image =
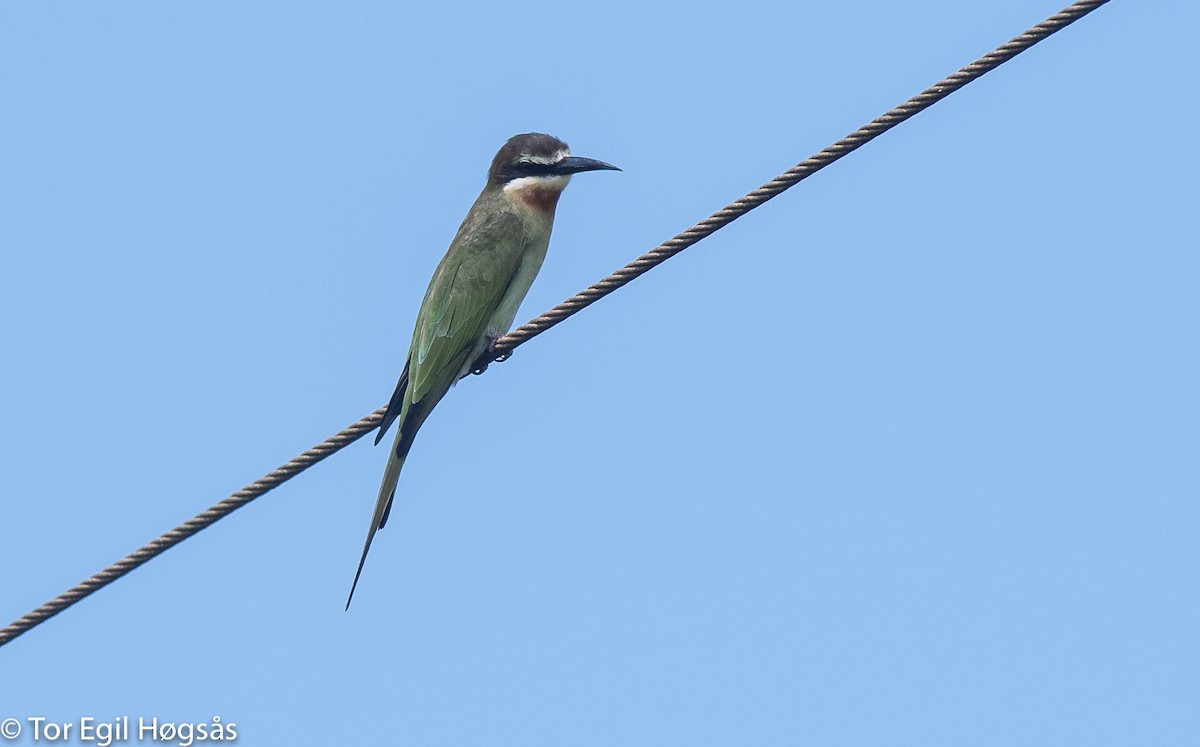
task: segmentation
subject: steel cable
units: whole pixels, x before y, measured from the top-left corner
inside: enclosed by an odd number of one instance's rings
[[[1080,0],[887,112],[655,248],[497,340],[496,359],[501,359],[520,345],[619,288],[861,146],[923,110],[1054,33],[1101,6],[1110,0]],[[386,408],[380,408],[339,432],[84,581],[0,629],[0,647],[143,564],[367,434],[378,425]]]

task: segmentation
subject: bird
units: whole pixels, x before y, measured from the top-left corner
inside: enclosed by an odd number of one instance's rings
[[[480,372],[495,355],[495,342],[511,328],[518,307],[526,295],[546,256],[558,199],[574,173],[621,169],[603,161],[572,155],[567,143],[543,132],[514,135],[498,150],[490,165],[485,186],[464,219],[432,277],[420,307],[406,361],[375,438],[377,446],[394,422],[397,429],[354,580],[345,606],[348,610],[376,532],[385,526],[392,508],[399,476],[418,429],[456,381],[474,371]]]

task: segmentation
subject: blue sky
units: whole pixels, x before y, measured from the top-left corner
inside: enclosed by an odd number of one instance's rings
[[[1200,694],[1200,468],[1200,267],[1196,189],[1194,3],[1115,1],[1006,65],[458,386],[423,428],[349,614],[342,611],[386,456],[365,439],[0,650],[0,716],[236,722],[242,744],[1195,744]],[[549,258],[517,319],[533,316],[1062,7],[1061,1],[794,3],[711,7],[614,1],[603,4],[11,3],[0,5],[0,485],[0,625],[19,616],[387,401],[400,367],[427,278],[478,191],[493,152],[514,132],[547,131],[625,171],[579,175],[561,201]]]

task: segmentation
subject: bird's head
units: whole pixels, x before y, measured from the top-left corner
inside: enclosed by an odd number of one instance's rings
[[[550,135],[539,133],[527,133],[511,137],[495,156],[489,171],[489,184],[502,189],[506,197],[529,208],[548,212],[554,210],[559,196],[569,181],[571,175],[580,172],[598,170],[621,170],[616,166],[597,160],[572,155],[566,143]]]

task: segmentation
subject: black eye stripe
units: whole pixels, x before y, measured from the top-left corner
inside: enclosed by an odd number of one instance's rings
[[[554,169],[553,164],[548,164],[533,162],[521,162],[515,165],[515,171],[523,176],[532,176],[547,175],[552,173]]]
[[[555,164],[550,164],[534,162],[519,162],[509,165],[503,168],[498,175],[501,181],[505,182],[524,177],[543,176],[553,175],[555,172]]]

